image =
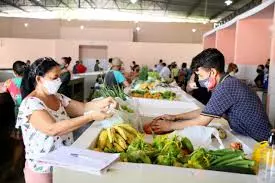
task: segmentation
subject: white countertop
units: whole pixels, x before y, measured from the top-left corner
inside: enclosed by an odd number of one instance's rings
[[[144,164],[126,163],[117,162],[111,167],[110,171],[103,175],[99,176],[70,170],[62,168],[54,168],[53,177],[53,183],[88,183],[92,182],[97,183],[107,183],[111,182],[118,183],[151,183],[155,182],[162,183],[166,183],[170,182],[177,183],[181,183],[185,182],[192,183],[247,183],[245,182],[253,183],[257,183],[257,176],[253,175],[249,175],[232,173],[221,172],[204,170],[199,170],[182,168],[162,166]],[[94,124],[85,131],[79,139],[75,142],[73,146],[84,148],[88,148],[92,142],[92,139],[95,139],[100,129],[95,127],[99,124]],[[253,139],[239,135],[234,134],[237,138],[243,142],[252,149],[256,142]],[[227,122],[223,119],[216,119],[211,123],[216,123],[222,125],[225,129],[230,130]],[[188,98],[192,99],[193,98],[184,92],[182,93]],[[198,105],[203,108],[203,105],[197,101],[193,100]]]

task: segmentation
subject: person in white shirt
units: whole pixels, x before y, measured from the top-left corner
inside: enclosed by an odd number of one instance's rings
[[[166,66],[166,63],[162,63],[163,68],[161,69],[160,74],[161,78],[165,79],[166,80],[170,78],[171,73],[170,69]]]
[[[160,60],[158,66],[157,64],[157,69],[156,67],[157,72],[159,72],[160,73],[163,67],[162,63],[163,65],[163,60]]]

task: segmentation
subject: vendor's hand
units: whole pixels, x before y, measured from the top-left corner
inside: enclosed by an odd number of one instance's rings
[[[95,121],[99,121],[112,117],[112,114],[107,113],[102,111],[93,111],[87,114],[87,116],[88,114],[90,118],[92,122],[94,119]]]
[[[172,127],[172,123],[171,121],[157,120],[155,121],[153,121],[151,125],[152,130],[156,133],[169,132],[173,130]]]
[[[154,119],[155,120],[163,120],[172,121],[176,121],[177,120],[177,116],[175,115],[170,115],[166,114],[161,116],[160,116]]]

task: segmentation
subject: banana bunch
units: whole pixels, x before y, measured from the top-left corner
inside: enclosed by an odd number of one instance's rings
[[[105,129],[101,131],[100,135],[99,135],[95,150],[100,151],[111,153],[118,153],[123,152],[127,150],[129,144],[139,135],[138,131],[131,126],[131,125],[123,123],[124,124],[121,124],[115,125],[110,128]]]

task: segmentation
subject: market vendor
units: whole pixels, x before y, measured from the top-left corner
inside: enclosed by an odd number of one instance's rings
[[[23,139],[25,146],[26,156],[26,162],[24,172],[26,183],[52,183],[52,167],[41,163],[38,159],[55,150],[62,146],[70,146],[74,141],[72,133],[73,131],[94,120],[102,120],[112,116],[106,112],[106,108],[111,105],[115,106],[118,104],[111,98],[85,103],[72,100],[64,95],[57,93],[58,90],[62,83],[60,77],[61,72],[60,65],[51,58],[46,57],[36,60],[25,72],[22,81],[21,89],[23,101],[20,106],[16,125],[17,127],[21,127],[23,135]],[[86,115],[84,115],[84,111],[94,111]]]
[[[174,130],[183,129],[187,127],[201,125],[206,126],[215,118],[220,118],[226,116],[230,126],[234,131],[243,135],[249,136],[258,141],[267,140],[270,132],[271,126],[268,117],[258,96],[254,92],[249,89],[249,87],[234,77],[232,77],[224,72],[225,61],[222,53],[216,49],[211,48],[205,50],[193,58],[192,62],[199,77],[200,83],[204,83],[205,87],[212,91],[212,95],[209,101],[203,110],[204,111],[197,111],[176,115],[166,115],[155,118],[152,124],[152,129],[156,132],[166,132]]]

